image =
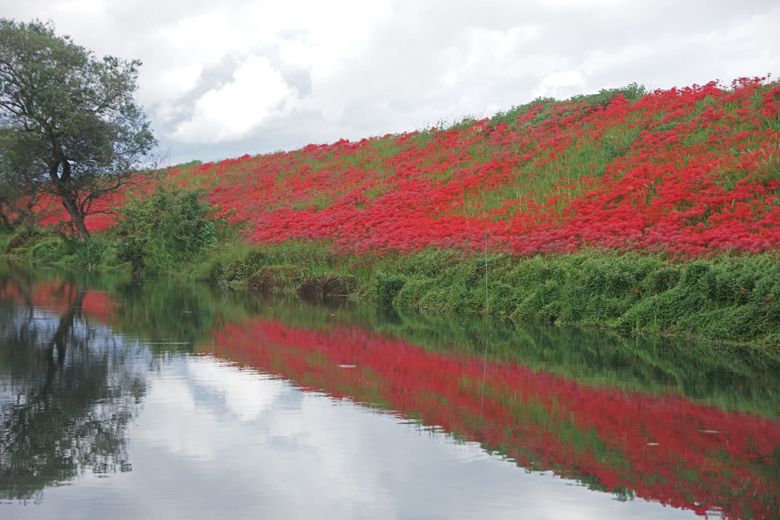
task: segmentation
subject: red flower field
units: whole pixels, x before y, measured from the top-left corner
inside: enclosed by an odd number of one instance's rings
[[[222,215],[245,226],[246,239],[259,243],[274,243],[292,239],[330,240],[338,250],[358,253],[389,250],[412,251],[430,247],[480,249],[487,239],[494,248],[523,255],[541,252],[561,253],[591,247],[670,252],[675,255],[696,256],[725,251],[754,252],[778,250],[780,241],[780,83],[759,79],[741,79],[726,87],[714,82],[701,86],[656,91],[643,95],[633,87],[565,101],[541,100],[489,119],[465,122],[448,129],[421,131],[326,145],[310,145],[300,150],[170,168],[166,178],[181,186],[204,189]],[[66,217],[55,201],[46,200],[38,208],[43,224],[56,224]],[[87,219],[92,230],[106,229],[115,217],[100,213]],[[107,210],[122,203],[123,193],[98,202]]]

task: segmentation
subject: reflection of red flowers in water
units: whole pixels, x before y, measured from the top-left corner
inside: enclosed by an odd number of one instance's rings
[[[28,287],[22,287],[12,283],[7,284],[0,288],[0,298],[5,298],[13,300],[18,304],[27,307],[40,308],[50,310],[58,314],[65,314],[69,309],[71,304],[75,299],[78,290],[76,286],[70,283],[57,281],[41,281],[35,283]]]
[[[728,517],[769,518],[777,513],[780,488],[771,475],[772,456],[780,447],[780,425],[773,421],[693,403],[679,396],[657,396],[582,386],[565,378],[510,363],[488,362],[462,355],[431,353],[411,344],[343,326],[314,331],[288,327],[275,321],[258,321],[229,326],[214,335],[215,353],[291,380],[305,388],[325,391],[332,395],[385,406],[429,425],[437,425],[458,436],[482,443],[487,449],[500,451],[525,467],[546,470],[550,469],[563,476],[580,479],[612,491],[628,488],[639,496],[702,513],[720,507]]]
[[[10,299],[23,306],[50,310],[64,316],[78,300],[80,288],[74,283],[58,281],[37,281],[30,286],[24,289],[12,283],[0,288],[0,298]],[[90,289],[82,289],[80,307],[72,310],[80,312],[82,317],[94,319],[105,324],[109,324],[116,314],[118,306],[106,291]]]
[[[114,317],[118,307],[115,301],[104,291],[92,290],[88,290],[83,298],[81,308],[84,316],[95,319],[108,325]]]
[[[713,82],[702,86],[655,91],[630,104],[620,93],[606,104],[579,102],[538,103],[502,123],[483,120],[441,131],[417,132],[353,142],[342,140],[330,145],[310,145],[300,150],[177,168],[168,172],[168,180],[182,186],[210,189],[210,201],[234,222],[249,222],[248,238],[261,244],[296,239],[331,240],[340,251],[364,252],[391,249],[413,251],[428,247],[481,248],[487,235],[497,248],[523,255],[541,252],[568,252],[587,247],[666,251],[693,256],[730,250],[749,252],[771,251],[780,248],[780,181],[776,177],[780,154],[780,84],[757,79],[742,79],[725,88]],[[41,201],[44,223],[54,224],[67,218],[57,201]],[[86,222],[91,229],[102,229],[112,223],[112,215],[94,215]],[[124,194],[114,194],[98,202],[108,209],[122,203]]]

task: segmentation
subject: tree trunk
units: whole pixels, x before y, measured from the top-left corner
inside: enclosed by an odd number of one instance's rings
[[[79,236],[82,240],[86,240],[90,238],[90,234],[85,224],[85,219],[84,215],[80,211],[75,213],[71,213],[71,217],[73,221],[74,226]]]
[[[85,225],[85,217],[78,207],[78,203],[71,198],[69,194],[61,194],[60,197],[64,207],[68,212],[70,216],[72,224],[81,239],[84,240],[88,239],[90,235],[88,230]]]
[[[85,225],[85,216],[78,204],[77,196],[71,191],[67,185],[70,181],[70,165],[66,159],[62,162],[63,170],[62,176],[58,175],[58,171],[60,163],[53,164],[50,168],[50,177],[56,188],[64,208],[66,209],[71,219],[71,223],[81,239],[84,240],[88,239],[90,235],[88,230]]]

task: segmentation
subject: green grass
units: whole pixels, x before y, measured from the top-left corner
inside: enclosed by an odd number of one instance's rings
[[[390,307],[403,311],[427,311],[465,313],[483,313],[523,323],[575,324],[609,329],[624,335],[639,334],[671,335],[719,342],[753,344],[775,350],[780,349],[780,264],[776,255],[725,255],[693,261],[671,260],[660,255],[595,251],[555,256],[515,257],[510,255],[472,256],[445,250],[429,250],[410,255],[358,256],[334,254],[327,243],[292,243],[250,248],[226,258],[214,259],[206,272],[208,280],[222,285],[242,286],[254,276],[262,276],[264,288],[276,293],[292,294],[326,276],[351,277],[356,281],[349,297],[352,301]]]
[[[5,251],[6,247],[12,236],[12,231],[0,229],[0,251]]]

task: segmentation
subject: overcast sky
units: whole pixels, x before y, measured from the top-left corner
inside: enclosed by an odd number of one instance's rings
[[[543,1],[497,0],[221,0],[0,0],[0,17],[52,20],[57,30],[98,53],[143,60],[138,96],[152,122],[167,162],[207,160],[297,148],[311,142],[322,143],[417,129],[470,116],[486,116],[542,96],[564,97],[637,82],[655,88],[780,73],[780,3],[776,0],[549,0]]]

